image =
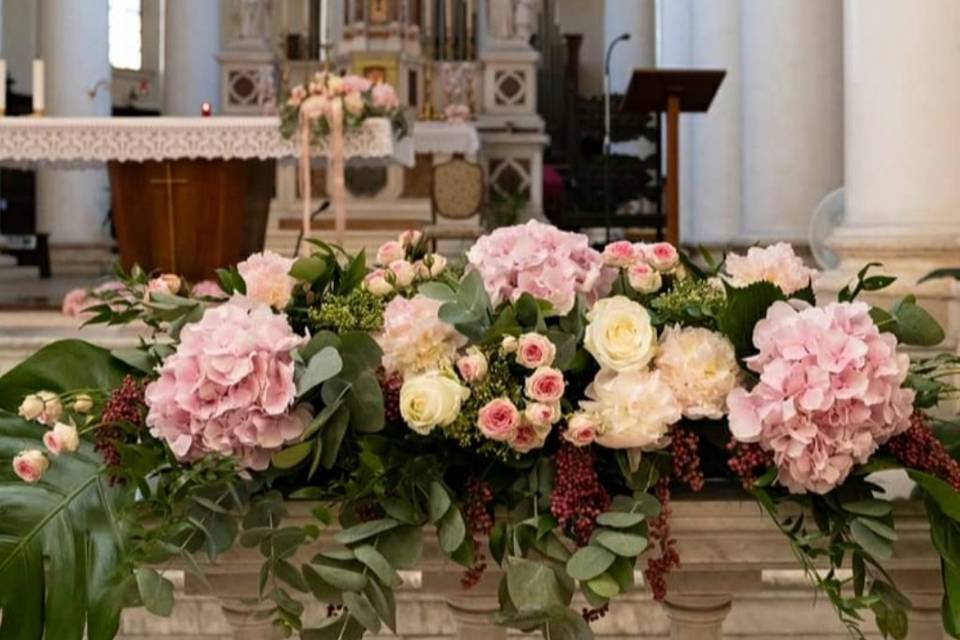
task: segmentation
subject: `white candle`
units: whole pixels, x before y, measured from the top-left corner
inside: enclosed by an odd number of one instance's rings
[[[33,62],[32,73],[33,95],[33,113],[38,114],[43,112],[45,108],[44,63],[43,59],[35,59]]]
[[[7,65],[5,59],[0,59],[0,115],[5,114],[6,102],[6,85]]]

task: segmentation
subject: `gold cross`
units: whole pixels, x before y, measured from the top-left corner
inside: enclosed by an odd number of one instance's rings
[[[189,181],[185,179],[174,179],[172,173],[172,163],[168,161],[164,163],[166,175],[164,179],[153,179],[148,182],[153,185],[166,185],[167,196],[168,236],[171,260],[171,272],[177,273],[177,264],[175,238],[175,229],[173,199],[173,185],[178,184],[187,184]]]

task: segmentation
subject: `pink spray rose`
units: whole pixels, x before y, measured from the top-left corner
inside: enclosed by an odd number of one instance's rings
[[[600,426],[600,420],[597,416],[585,412],[581,412],[573,415],[568,421],[567,428],[563,433],[564,439],[574,445],[579,447],[586,446],[593,443],[597,436]]]
[[[915,392],[901,387],[908,373],[909,357],[897,353],[897,340],[892,334],[880,332],[870,316],[866,303],[834,303],[821,308],[776,302],[754,329],[753,341],[760,353],[745,360],[748,367],[759,375],[759,382],[751,391],[737,387],[727,396],[731,433],[740,442],[755,442],[773,455],[780,483],[795,493],[826,493],[844,481],[855,464],[865,463],[880,445],[909,427]]]
[[[549,338],[537,333],[528,333],[520,336],[518,340],[516,355],[517,363],[529,369],[535,369],[542,366],[548,366],[552,364],[556,355],[556,347]]]
[[[630,266],[627,271],[627,276],[628,282],[633,289],[639,293],[646,294],[654,293],[660,290],[662,286],[662,277],[659,271],[656,270],[645,261],[640,261]]]
[[[520,413],[514,404],[507,398],[498,398],[489,402],[478,411],[478,429],[489,439],[503,442],[511,440],[520,425]]]
[[[542,447],[545,442],[545,436],[540,434],[534,426],[525,422],[517,428],[509,442],[511,448],[518,453],[526,453],[534,449]]]
[[[565,382],[562,373],[557,369],[550,367],[540,367],[534,371],[532,375],[526,378],[525,393],[529,399],[544,403],[553,403],[558,402],[562,399],[565,388]]]
[[[550,404],[539,402],[531,402],[526,405],[523,414],[525,421],[530,424],[539,431],[544,430],[549,431],[551,426],[561,418],[559,403]]]
[[[42,438],[45,446],[50,453],[54,455],[59,455],[62,453],[71,453],[77,450],[79,446],[79,435],[77,430],[74,426],[62,423],[56,423],[51,430],[47,431]]]
[[[423,237],[423,232],[415,229],[409,229],[402,232],[399,236],[398,241],[403,248],[414,248],[420,243]]]
[[[391,293],[394,289],[393,285],[389,282],[384,269],[375,269],[368,274],[364,279],[363,283],[363,287],[372,294],[378,297],[382,297]]]
[[[417,269],[409,261],[401,259],[390,263],[388,268],[389,272],[392,276],[397,287],[401,288],[405,288],[412,285],[417,275]]]
[[[15,474],[23,481],[29,483],[35,483],[39,481],[49,466],[49,461],[41,451],[34,449],[22,451],[14,458],[12,464]]]
[[[488,370],[488,362],[484,354],[474,347],[465,355],[460,357],[457,362],[457,369],[463,380],[469,383],[474,383],[479,381],[486,377]]]
[[[145,396],[149,410],[146,422],[154,436],[166,441],[178,459],[192,462],[212,452],[237,459],[246,467],[260,471],[269,465],[270,455],[301,435],[310,417],[304,410],[290,411],[296,392],[292,351],[304,340],[292,331],[284,316],[276,314],[264,305],[250,306],[249,300],[238,297],[221,306],[208,309],[199,322],[184,326],[178,350],[165,360],[159,370],[159,378],[147,386]]]
[[[643,251],[645,259],[656,269],[661,272],[667,272],[672,270],[678,266],[679,262],[679,255],[677,249],[669,243],[665,242],[659,242],[643,246]]]
[[[253,301],[269,305],[277,309],[282,309],[289,303],[296,281],[289,274],[294,261],[270,251],[265,251],[251,255],[247,260],[238,264],[237,268],[246,285],[246,296]]]
[[[468,265],[481,274],[486,290],[495,306],[508,301],[516,301],[524,292],[551,303],[553,315],[565,315],[572,309],[579,293],[585,294],[588,304],[609,293],[618,271],[605,266],[600,254],[591,248],[587,236],[563,231],[532,219],[528,224],[500,228],[479,239],[467,253]]]
[[[638,259],[639,255],[637,250],[633,244],[629,241],[621,240],[609,244],[603,249],[602,257],[604,262],[607,266],[619,268],[624,268],[628,267]]]
[[[405,259],[406,253],[405,247],[398,241],[388,241],[379,247],[375,259],[377,265],[386,266],[396,261]]]

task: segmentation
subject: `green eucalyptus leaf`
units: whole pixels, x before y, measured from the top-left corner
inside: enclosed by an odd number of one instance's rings
[[[510,558],[506,565],[506,579],[509,596],[514,605],[521,611],[542,611],[554,606],[566,604],[563,591],[552,569],[546,564],[525,559],[517,558]]]
[[[859,515],[873,517],[883,517],[889,515],[892,511],[892,506],[888,501],[876,499],[865,500],[846,502],[841,505],[845,511]]]
[[[174,603],[173,584],[167,579],[161,576],[155,569],[148,567],[140,567],[135,570],[136,582],[140,599],[146,609],[153,614],[166,617],[172,613]]]
[[[361,573],[342,568],[325,565],[313,565],[312,569],[321,580],[331,586],[342,591],[362,591],[366,586],[368,578]]]
[[[322,431],[321,438],[321,459],[322,464],[325,469],[332,469],[336,461],[342,442],[347,430],[350,420],[350,411],[345,407],[340,407],[333,415]]]
[[[437,530],[440,546],[443,551],[449,554],[454,553],[462,544],[466,536],[466,527],[462,516],[459,509],[454,504],[441,519],[437,523]]]
[[[370,569],[382,584],[388,587],[396,587],[402,584],[399,574],[395,571],[387,560],[374,546],[368,544],[356,547],[353,549],[356,559],[358,560]]]
[[[343,595],[343,604],[352,616],[356,618],[366,629],[374,633],[378,633],[381,627],[379,618],[374,607],[363,593],[345,592]]]
[[[344,530],[338,533],[334,538],[338,543],[346,545],[354,544],[396,528],[402,524],[391,518],[385,518],[362,523]]]
[[[457,301],[456,292],[448,285],[444,283],[435,281],[423,282],[418,287],[418,293],[424,296],[444,303]]]
[[[648,540],[643,536],[635,534],[609,530],[603,530],[596,533],[595,539],[598,544],[620,556],[627,557],[634,557],[639,555],[648,547]]]
[[[620,593],[620,587],[617,581],[607,573],[603,573],[589,580],[587,583],[592,591],[601,597],[609,599],[614,597]]]
[[[337,349],[332,346],[327,346],[322,349],[310,359],[297,384],[298,392],[298,397],[302,397],[317,386],[339,374],[343,367],[343,362]]]
[[[874,558],[880,560],[885,560],[892,557],[893,550],[890,541],[880,536],[867,526],[858,518],[853,521],[850,526],[851,535],[854,541],[867,553]]]
[[[571,556],[566,565],[567,572],[572,578],[583,581],[589,581],[607,570],[617,557],[612,552],[604,548],[593,545],[589,545],[578,550]]]
[[[615,528],[629,528],[637,525],[645,520],[646,516],[642,513],[634,513],[609,511],[599,515],[596,520],[598,525]]]
[[[423,546],[423,538],[422,529],[418,526],[400,526],[381,535],[378,539],[378,550],[390,563],[396,570],[410,570],[416,568],[420,560]]]
[[[429,491],[429,518],[431,522],[436,523],[449,511],[452,504],[450,496],[444,487],[439,482],[435,481],[431,483]]]
[[[275,453],[271,456],[272,465],[276,468],[284,470],[291,469],[295,467],[307,458],[313,449],[314,445],[313,441],[299,443]]]

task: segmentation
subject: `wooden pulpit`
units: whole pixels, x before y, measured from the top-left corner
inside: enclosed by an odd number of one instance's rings
[[[273,163],[269,161],[243,160],[181,160],[109,163],[113,218],[122,265],[127,269],[137,264],[146,270],[178,273],[193,282],[215,277],[215,270],[243,260],[248,254],[262,249],[272,186]]]
[[[725,70],[645,69],[636,69],[633,74],[621,110],[630,112],[649,113],[654,112],[666,114],[667,148],[666,192],[665,197],[667,230],[666,239],[676,246],[679,242],[679,113],[684,112],[707,112],[726,74]]]

